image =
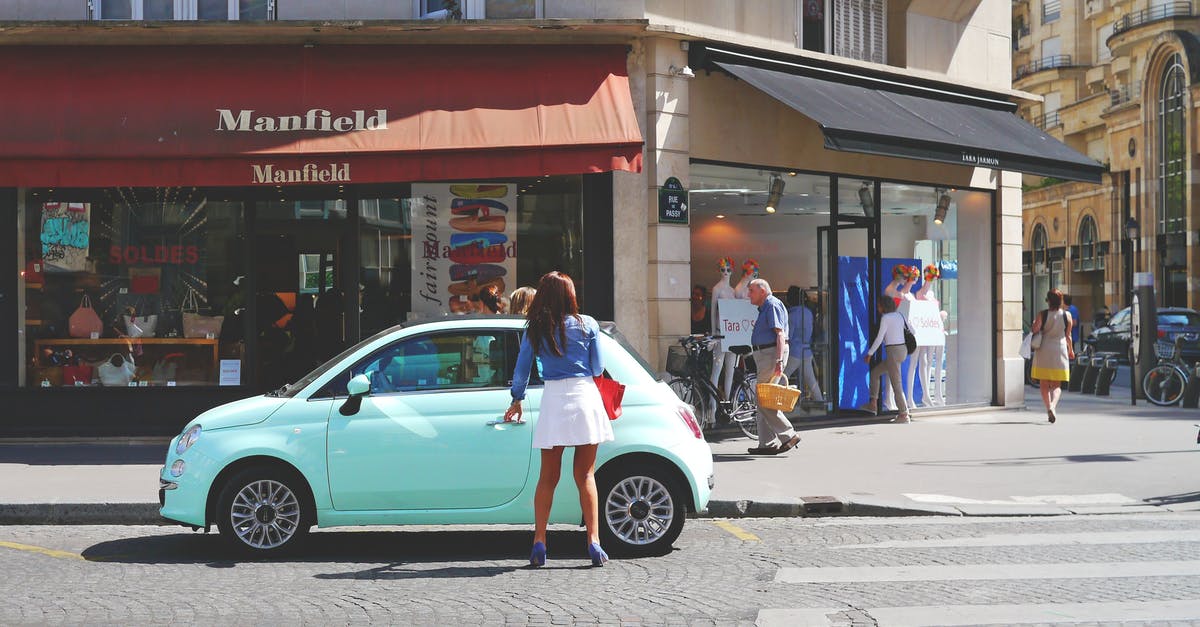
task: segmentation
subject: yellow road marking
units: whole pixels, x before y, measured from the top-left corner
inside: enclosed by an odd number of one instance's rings
[[[739,539],[744,541],[757,542],[762,541],[756,535],[752,534],[729,522],[725,521],[713,521],[713,524],[732,534]]]
[[[81,555],[74,553],[30,545],[4,541],[0,541],[0,547],[23,551],[31,552],[62,559],[67,559],[86,560]]]

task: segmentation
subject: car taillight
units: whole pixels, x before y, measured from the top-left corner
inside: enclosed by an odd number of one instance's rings
[[[1159,329],[1157,332],[1157,337],[1161,339],[1166,338],[1167,334],[1164,330]]]
[[[684,405],[678,405],[677,411],[681,419],[689,428],[697,439],[702,439],[703,437],[700,427],[694,416],[691,407]]]

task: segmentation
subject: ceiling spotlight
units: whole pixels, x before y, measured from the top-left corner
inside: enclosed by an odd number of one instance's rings
[[[780,203],[784,189],[785,184],[783,179],[778,173],[773,173],[770,178],[768,189],[768,196],[765,207],[766,213],[775,213]]]
[[[693,70],[687,65],[680,67],[673,64],[669,66],[668,72],[672,76],[678,76],[689,79],[695,77]]]
[[[948,212],[951,202],[951,198],[945,189],[937,189],[935,192],[938,197],[934,217],[934,224],[938,225],[942,225]]]
[[[874,218],[875,213],[875,206],[870,183],[867,181],[862,181],[861,185],[858,191],[861,207],[865,216]]]
[[[723,214],[716,214],[716,218],[719,219],[725,219],[726,216]]]

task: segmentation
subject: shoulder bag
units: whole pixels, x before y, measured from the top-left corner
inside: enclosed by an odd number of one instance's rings
[[[602,375],[593,377],[598,389],[606,412],[610,420],[615,420],[621,416],[622,412],[621,404],[626,386],[609,377]]]
[[[94,333],[98,336],[103,330],[103,324],[93,307],[89,296],[85,293],[78,308],[69,316],[69,336],[76,338],[90,338]]]
[[[186,295],[181,306],[182,316],[183,334],[185,338],[204,338],[211,337],[216,338],[220,337],[222,327],[225,317],[221,315],[211,316],[202,315],[198,313],[198,303],[194,292],[189,290]]]
[[[911,355],[916,351],[917,345],[915,336],[910,327],[906,318],[902,318],[904,324],[903,332],[906,349],[908,354]]]
[[[1031,349],[1035,351],[1039,349],[1042,343],[1042,337],[1047,318],[1048,310],[1043,310],[1041,313],[1041,331],[1032,334],[1030,345]]]

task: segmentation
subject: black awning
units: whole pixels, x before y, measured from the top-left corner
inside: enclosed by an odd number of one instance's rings
[[[884,89],[886,81],[833,80],[717,60],[714,64],[820,124],[828,149],[1008,170],[1064,179],[1099,183],[1104,166],[1077,152],[1016,116],[1010,103],[931,89],[911,88],[891,83],[896,89]]]

